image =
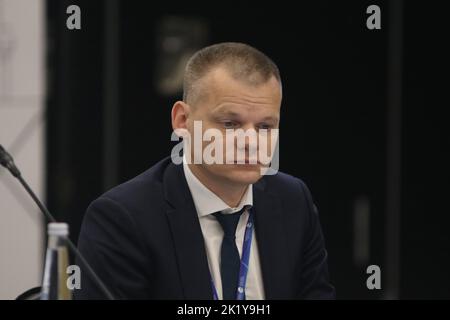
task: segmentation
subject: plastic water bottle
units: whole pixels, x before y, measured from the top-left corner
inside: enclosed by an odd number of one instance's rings
[[[40,300],[68,300],[72,299],[72,294],[67,283],[68,276],[67,272],[67,268],[69,264],[68,257],[68,250],[66,240],[69,234],[68,225],[65,223],[49,223],[47,231],[48,233],[48,241],[46,253],[43,279]]]

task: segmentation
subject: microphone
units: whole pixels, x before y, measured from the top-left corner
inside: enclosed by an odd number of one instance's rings
[[[4,146],[0,145],[0,164],[5,167],[10,171],[13,176],[17,178],[17,177],[21,176],[21,174],[17,167],[15,165],[13,159],[6,151],[3,147]]]
[[[19,170],[14,163],[12,156],[5,150],[0,143],[0,164],[9,170],[14,177],[17,178],[28,193],[48,220],[52,222],[57,222],[56,220],[46,207],[43,204],[36,195],[23,178]],[[66,239],[68,246],[75,256],[81,261],[92,280],[96,283],[98,287],[106,296],[110,300],[114,300],[113,296],[101,279],[100,279],[81,253],[68,237]]]

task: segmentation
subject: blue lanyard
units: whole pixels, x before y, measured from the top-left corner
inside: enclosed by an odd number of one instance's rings
[[[253,214],[252,209],[249,209],[249,214],[245,231],[241,257],[239,275],[238,286],[236,296],[236,300],[245,300],[245,289],[248,271],[249,263],[250,252],[252,240],[253,228],[254,230]],[[219,300],[216,288],[211,277],[211,281],[213,292],[213,296],[214,300]]]

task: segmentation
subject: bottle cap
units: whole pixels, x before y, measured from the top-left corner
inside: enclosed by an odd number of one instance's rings
[[[68,236],[69,232],[68,224],[66,223],[57,223],[53,222],[48,224],[48,235],[61,236]]]

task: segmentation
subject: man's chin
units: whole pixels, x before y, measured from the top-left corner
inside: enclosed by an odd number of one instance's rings
[[[236,164],[231,167],[228,175],[228,178],[234,182],[245,184],[252,184],[258,181],[261,177],[261,165],[246,165]]]

